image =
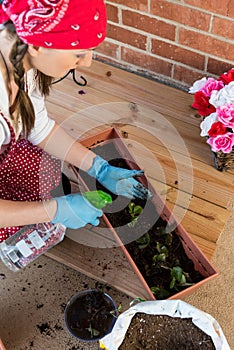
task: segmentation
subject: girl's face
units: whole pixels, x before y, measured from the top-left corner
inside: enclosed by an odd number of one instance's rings
[[[72,69],[76,69],[79,67],[88,67],[91,65],[93,53],[93,49],[81,50],[65,50],[51,49],[40,47],[36,47],[29,45],[27,54],[25,56],[25,69],[36,68],[41,72],[47,75],[55,78],[59,78],[65,75],[68,71]]]

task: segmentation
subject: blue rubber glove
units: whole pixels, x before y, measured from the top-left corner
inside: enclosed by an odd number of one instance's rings
[[[99,156],[95,156],[92,167],[88,171],[89,175],[96,178],[104,187],[110,191],[115,194],[124,196],[128,198],[137,198],[146,199],[152,197],[151,192],[140,183],[133,178],[135,176],[139,176],[143,175],[144,171],[142,170],[130,170],[112,166],[109,163]]]
[[[101,217],[103,214],[102,210],[96,208],[90,204],[88,200],[79,194],[72,194],[68,195],[54,198],[57,202],[57,211],[54,219],[50,222],[55,223],[60,223],[71,229],[75,229],[83,227],[89,223],[96,227],[99,223],[98,217]]]

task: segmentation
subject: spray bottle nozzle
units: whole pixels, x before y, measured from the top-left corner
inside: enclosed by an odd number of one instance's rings
[[[104,207],[108,204],[112,203],[112,197],[108,194],[100,190],[95,190],[97,191],[88,191],[84,193],[85,198],[95,207],[98,209],[102,209]]]

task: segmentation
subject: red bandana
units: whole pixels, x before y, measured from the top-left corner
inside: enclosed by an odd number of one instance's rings
[[[13,21],[18,35],[25,43],[37,46],[58,49],[86,49],[96,47],[105,39],[106,33],[106,10],[103,0],[4,0],[0,2],[0,24],[10,19]]]

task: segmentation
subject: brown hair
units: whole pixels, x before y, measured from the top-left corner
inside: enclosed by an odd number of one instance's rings
[[[5,23],[5,27],[7,31],[15,40],[10,53],[9,58],[12,64],[13,68],[13,74],[15,82],[19,88],[13,108],[11,111],[10,109],[11,117],[14,111],[15,113],[14,121],[17,126],[18,119],[21,118],[22,122],[23,133],[27,137],[32,129],[34,125],[35,119],[35,114],[33,106],[31,101],[28,95],[25,91],[25,84],[24,77],[25,71],[23,65],[23,58],[27,51],[28,45],[22,42],[22,40],[18,37],[14,26],[12,22],[9,21]],[[53,78],[48,76],[44,74],[37,70],[37,75],[39,87],[40,92],[46,97],[49,93]]]

